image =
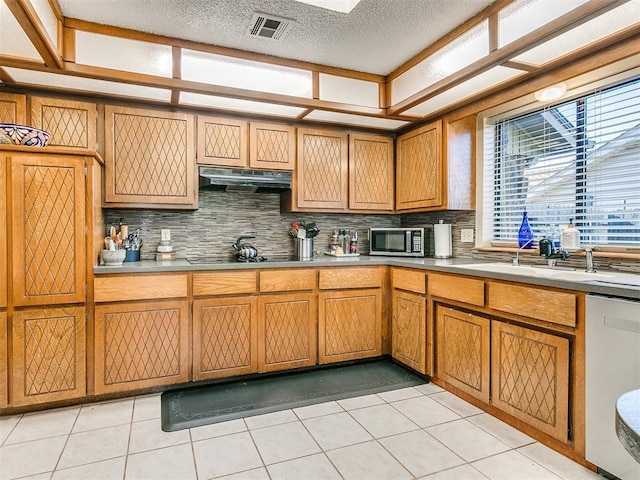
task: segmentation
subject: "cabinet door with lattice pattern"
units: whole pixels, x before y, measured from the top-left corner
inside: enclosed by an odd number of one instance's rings
[[[0,313],[0,408],[7,406],[8,402],[7,366],[8,362],[7,326],[7,315],[4,311]]]
[[[374,210],[391,211],[394,207],[394,176],[393,141],[390,137],[359,134],[349,134],[349,210]]]
[[[24,95],[0,92],[0,123],[26,124],[26,96]]]
[[[258,298],[258,372],[266,372],[315,365],[317,360],[317,318],[315,294],[311,293],[296,293],[298,294],[263,295]]]
[[[105,201],[108,206],[117,206],[133,208],[139,206],[193,209],[197,208],[197,194],[195,156],[195,130],[193,114],[112,106],[105,106]]]
[[[3,308],[7,306],[7,264],[8,260],[7,251],[7,237],[6,232],[8,232],[7,227],[7,192],[8,194],[6,179],[6,161],[4,157],[0,155],[0,232],[4,232],[0,236],[0,308]]]
[[[86,393],[86,346],[85,313],[84,307],[63,307],[65,308],[35,309],[14,311],[12,318],[12,356],[11,371],[12,385],[10,402],[12,406],[26,405],[84,397]]]
[[[437,364],[436,369],[437,377],[489,404],[490,386],[490,320],[471,314],[445,307],[437,307]]]
[[[167,301],[158,300],[153,302],[108,304],[96,306],[95,313],[95,393],[99,394],[125,391],[184,382],[189,380],[188,349],[189,343],[188,326],[189,324],[187,300]]]
[[[10,192],[12,201],[10,215],[12,242],[13,303],[17,306],[77,303],[85,300],[86,241],[85,232],[85,192],[84,157],[68,155],[28,154],[12,154],[9,158],[11,177]]]
[[[502,410],[546,433],[564,442],[568,440],[568,427],[569,343],[568,339],[537,331],[496,321],[492,321],[492,394],[491,403]]]
[[[270,170],[278,170],[293,171],[295,167],[296,144],[295,131],[295,127],[287,125],[272,123],[266,123],[250,122],[250,129],[249,145],[250,151],[249,163],[251,168]]]
[[[318,344],[319,354],[319,364],[329,363],[377,356],[381,355],[382,347],[382,339],[381,335],[382,321],[381,289],[367,289],[361,290],[319,292],[319,340]]]
[[[50,133],[51,137],[48,145],[72,148],[96,150],[96,113],[97,109],[94,103],[33,96],[31,100],[31,122],[35,127],[40,128]]]
[[[393,289],[392,295],[392,356],[397,360],[421,373],[426,374],[426,301],[425,296]]]
[[[443,177],[442,158],[442,121],[437,121],[398,137],[396,144],[397,151],[396,168],[396,210],[408,210],[442,206]]]
[[[212,117],[199,115],[197,125],[197,158],[198,164],[244,168],[248,166],[247,154],[248,126],[247,121],[220,117]]]
[[[193,378],[195,380],[253,373],[257,372],[257,298],[253,296],[241,296],[193,300]]]
[[[297,207],[336,210],[346,210],[348,201],[348,146],[347,135],[340,132],[299,128],[297,136],[297,166],[294,178],[293,190],[297,200]]]

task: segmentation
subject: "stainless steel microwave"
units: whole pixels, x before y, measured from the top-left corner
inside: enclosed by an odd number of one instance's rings
[[[432,228],[422,228],[370,228],[369,232],[370,248],[370,255],[399,256],[421,257],[432,256],[433,234]]]

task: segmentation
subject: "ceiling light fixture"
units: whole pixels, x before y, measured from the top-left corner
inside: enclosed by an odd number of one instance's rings
[[[537,91],[534,93],[534,97],[541,102],[548,102],[560,99],[565,95],[567,91],[567,87],[565,83],[560,83],[553,85]]]
[[[295,0],[299,2],[307,4],[326,9],[336,11],[342,13],[350,13],[361,0]]]

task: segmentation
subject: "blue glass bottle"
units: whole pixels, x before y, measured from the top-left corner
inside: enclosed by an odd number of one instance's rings
[[[523,212],[523,217],[521,225],[518,232],[518,244],[520,248],[532,248],[533,244],[533,234],[530,227],[528,219],[526,208]]]

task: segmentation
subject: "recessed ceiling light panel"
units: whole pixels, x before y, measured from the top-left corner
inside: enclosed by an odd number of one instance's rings
[[[350,13],[361,0],[295,0],[299,2],[307,4],[326,9],[336,11],[342,13]]]

